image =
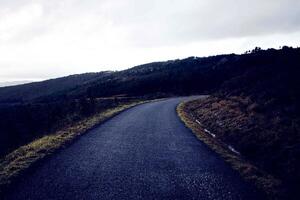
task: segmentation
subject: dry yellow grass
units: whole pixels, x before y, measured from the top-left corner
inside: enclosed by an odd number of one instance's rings
[[[76,138],[86,132],[100,123],[114,116],[127,109],[132,107],[147,102],[145,101],[139,101],[127,104],[116,107],[112,109],[108,109],[104,111],[67,127],[50,135],[44,136],[32,142],[17,149],[6,156],[0,161],[0,193],[17,177],[23,172],[31,166],[37,161],[52,153],[68,144]]]
[[[188,128],[192,130],[192,131],[197,137],[197,138],[203,142],[224,159],[234,170],[238,171],[242,178],[251,183],[255,185],[258,189],[262,191],[271,199],[282,199],[281,182],[270,175],[261,170],[246,160],[230,151],[226,146],[206,133],[205,134],[204,127],[201,127],[189,113],[186,108],[189,102],[183,102],[177,106],[177,113],[180,118]]]

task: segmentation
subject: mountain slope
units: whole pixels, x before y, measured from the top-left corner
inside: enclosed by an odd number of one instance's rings
[[[27,84],[19,86],[0,88],[0,102],[29,102],[36,101],[43,102],[66,99],[74,99],[84,97],[101,97],[125,94],[132,96],[146,95],[158,93],[162,93],[172,95],[184,95],[214,91],[218,90],[224,82],[230,80],[231,84],[244,86],[243,76],[252,77],[251,81],[258,85],[264,79],[277,74],[293,75],[298,69],[300,49],[286,48],[279,50],[270,49],[268,50],[256,50],[249,54],[237,55],[233,54],[216,56],[201,58],[192,57],[181,60],[175,60],[163,62],[156,62],[134,67],[130,69],[116,72],[105,72],[76,75],[35,83]],[[278,83],[274,92],[280,87],[280,83]],[[292,80],[297,81],[293,76]],[[290,85],[295,85],[295,83],[290,83]],[[266,88],[271,88],[267,84]],[[295,91],[295,87],[291,90]]]
[[[100,72],[98,73],[90,73],[75,75],[54,79],[52,79],[40,82],[37,82],[15,86],[11,86],[0,88],[0,103],[14,103],[27,102],[46,96],[55,95],[59,96],[81,85],[87,84],[100,78],[107,76],[110,72]]]
[[[152,63],[139,66],[126,70],[117,72],[107,72],[77,75],[35,83],[19,86],[0,88],[0,102],[5,103],[15,102],[46,101],[64,99],[70,99],[79,98],[83,96],[92,97],[101,97],[122,94],[127,94],[132,96],[159,93],[157,92],[172,94],[188,94],[210,90],[218,85],[226,79],[226,73],[219,77],[218,75],[211,80],[211,76],[216,73],[214,67],[219,65],[223,59],[229,60],[234,59],[237,55],[224,55],[215,57],[201,58],[196,58],[192,57],[187,59]]]
[[[285,48],[280,51],[261,51],[249,55],[239,62],[239,66],[240,72],[233,77],[225,81],[211,97],[207,99],[191,102],[188,107],[189,112],[208,130],[219,140],[233,147],[246,159],[250,161],[265,172],[270,174],[281,181],[285,195],[290,195],[284,199],[298,199],[300,195],[299,189],[300,179],[300,88],[300,56],[299,51],[291,48]]]
[[[285,47],[279,50],[272,49],[266,50],[255,49],[250,53],[239,55],[232,54],[207,57],[202,58],[192,57],[180,60],[174,60],[163,62],[156,62],[142,65],[118,72],[104,72],[75,75],[29,84],[0,88],[0,156],[16,147],[50,132],[55,128],[60,126],[66,121],[71,121],[92,113],[104,107],[116,105],[113,99],[104,101],[102,97],[121,96],[126,97],[148,97],[199,94],[216,94],[220,96],[232,95],[243,96],[250,96],[257,102],[269,102],[269,114],[274,106],[282,106],[278,102],[284,102],[284,108],[297,114],[287,116],[291,118],[297,116],[299,105],[300,67],[300,49]]]

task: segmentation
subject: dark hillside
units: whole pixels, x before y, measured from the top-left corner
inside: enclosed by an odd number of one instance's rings
[[[47,80],[45,81],[26,84],[14,86],[11,86],[0,88],[0,103],[17,103],[28,102],[32,101],[41,97],[52,95],[56,96],[63,95],[68,91],[72,89],[76,89],[79,85],[83,85],[104,77],[111,73],[109,72],[100,72],[98,73],[90,73],[74,75],[69,76],[60,78]]]
[[[109,108],[113,108],[123,103],[127,103],[136,99],[132,98],[117,98],[95,99],[91,99],[81,98],[83,99],[71,100],[67,100],[43,103],[36,103],[20,104],[8,105],[0,107],[0,145],[0,158],[4,155],[12,151],[18,147],[28,143],[45,135],[50,134],[64,127],[66,127],[78,121]]]
[[[205,103],[200,103],[196,109],[200,117],[210,128],[227,142],[232,144],[248,158],[276,176],[286,180],[293,186],[300,178],[299,152],[300,136],[299,132],[300,112],[300,49],[285,47],[279,50],[272,49],[266,50],[255,49],[250,53],[239,55],[232,54],[207,57],[203,58],[191,57],[185,59],[151,63],[134,67],[130,69],[116,72],[105,72],[77,75],[17,86],[0,88],[0,156],[42,135],[49,133],[56,128],[107,107],[113,106],[118,103],[113,96],[148,98],[177,95],[210,94],[214,96]],[[113,97],[108,101],[104,101],[103,97]]]
[[[225,73],[223,69],[217,67],[226,62],[230,62],[236,59],[237,55],[222,55],[213,57],[201,58],[191,57],[187,59],[152,63],[139,66],[126,70],[117,72],[108,72],[78,75],[60,78],[42,82],[4,88],[0,88],[0,102],[10,103],[13,102],[43,102],[66,99],[75,99],[83,97],[102,97],[122,94],[126,94],[130,96],[136,96],[148,94],[162,93],[174,95],[185,95],[209,91],[215,88],[232,75]]]
[[[102,97],[122,94],[126,94],[130,96],[136,96],[148,94],[163,93],[171,95],[186,95],[198,93],[210,92],[214,90],[218,90],[223,82],[227,81],[227,91],[230,91],[231,85],[236,86],[241,90],[247,90],[247,86],[244,82],[256,84],[263,84],[263,80],[271,78],[275,79],[278,76],[296,76],[300,50],[286,47],[280,50],[268,49],[270,50],[254,50],[251,54],[235,55],[236,54],[215,56],[203,58],[192,57],[181,60],[175,60],[163,62],[158,62],[137,66],[127,70],[116,72],[109,72],[91,73],[60,78],[41,82],[3,88],[0,88],[0,102],[27,102],[38,101],[43,102],[66,99],[76,99],[84,97]],[[275,93],[279,90],[291,90],[295,91],[296,83],[288,83],[289,85],[283,85],[279,82],[274,86],[265,85],[266,91]],[[288,89],[291,85],[293,89]],[[248,77],[247,79],[242,77]]]
[[[251,54],[243,55],[237,60],[235,64],[228,66],[227,71],[235,73],[233,77],[225,81],[219,89],[215,92],[213,96],[204,101],[195,102],[191,105],[191,109],[206,128],[215,134],[218,138],[235,147],[241,154],[261,168],[282,181],[289,191],[291,200],[296,196],[300,196],[298,188],[300,181],[300,81],[300,50],[286,47],[279,51],[273,50],[262,51],[260,50]]]

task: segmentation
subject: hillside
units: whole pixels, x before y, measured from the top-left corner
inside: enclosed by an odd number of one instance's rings
[[[17,86],[15,85],[18,85],[27,84],[35,81],[26,80],[24,81],[12,81],[0,82],[0,87]]]
[[[15,103],[30,102],[43,97],[48,96],[58,96],[66,94],[69,91],[76,88],[81,85],[88,84],[100,78],[107,76],[111,72],[101,72],[97,73],[89,73],[74,75],[72,75],[65,77],[38,82],[36,82],[14,86],[9,86],[0,88],[0,103]]]
[[[250,161],[263,170],[280,180],[290,196],[285,198],[293,199],[300,196],[298,188],[300,181],[300,95],[300,64],[298,59],[300,55],[298,50],[289,48],[285,48],[279,52],[273,51],[261,51],[248,55],[239,66],[240,70],[233,78],[226,80],[209,99],[191,102],[188,109],[203,125],[207,129],[223,142],[234,147],[236,151],[240,152],[243,157]]]
[[[156,62],[134,67],[130,69],[116,72],[110,72],[90,73],[59,78],[46,81],[10,87],[0,88],[0,102],[4,103],[21,102],[43,102],[66,99],[74,99],[84,97],[101,97],[125,94],[129,96],[135,96],[162,93],[170,95],[186,95],[198,93],[206,93],[219,89],[221,85],[226,81],[231,80],[230,83],[224,83],[231,88],[230,84],[242,86],[245,91],[247,86],[242,84],[245,82],[243,76],[248,76],[256,84],[260,84],[261,80],[272,76],[279,71],[282,71],[284,76],[294,75],[297,68],[292,67],[298,64],[299,49],[286,48],[279,50],[270,49],[268,50],[254,50],[251,54],[235,55],[235,54],[215,56],[202,58],[192,57],[181,60],[177,60],[162,62]],[[279,82],[274,89],[273,93],[279,90],[284,90],[284,87]],[[270,88],[269,84],[264,87]],[[289,83],[294,86],[297,84]]]
[[[4,155],[18,147],[44,135],[51,133],[61,127],[90,115],[103,109],[113,107],[121,102],[136,98],[140,99],[180,95],[205,94],[214,95],[205,103],[198,103],[209,113],[217,114],[228,126],[226,134],[212,122],[217,119],[202,118],[212,130],[220,133],[224,140],[233,144],[250,159],[267,169],[274,165],[274,174],[294,176],[298,181],[299,171],[299,140],[300,64],[300,49],[285,47],[279,50],[272,49],[264,50],[256,49],[249,53],[238,55],[234,54],[214,56],[201,58],[194,57],[178,60],[151,63],[138,66],[123,71],[91,73],[76,75],[22,85],[0,88],[0,156]],[[249,118],[238,118],[245,112],[255,117],[246,123]],[[234,121],[239,122],[240,126],[231,125]],[[198,108],[199,118],[201,118],[200,113],[205,111]],[[225,108],[234,108],[229,114]],[[282,174],[283,168],[289,168],[286,172]],[[216,106],[214,112],[208,108]],[[253,143],[246,143],[242,141],[248,141]],[[226,121],[229,117],[232,121]],[[236,115],[230,114],[236,112]]]
[[[127,70],[116,72],[106,72],[85,74],[59,78],[41,82],[3,88],[0,88],[0,102],[4,103],[37,102],[43,102],[66,99],[74,99],[84,97],[102,97],[123,94],[130,96],[135,96],[162,93],[172,95],[186,95],[201,92],[208,91],[220,85],[224,80],[228,79],[229,74],[223,73],[222,70],[215,68],[223,64],[224,60],[233,61],[240,56],[233,55],[225,55],[203,58],[198,58],[192,57],[181,60],[168,61],[164,62],[158,62],[137,66]]]

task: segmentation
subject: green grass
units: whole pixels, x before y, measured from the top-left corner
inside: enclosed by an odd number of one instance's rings
[[[136,102],[124,104],[111,109],[108,109],[102,112],[96,114],[90,117],[68,126],[52,134],[44,136],[26,145],[22,146],[5,156],[0,162],[0,193],[2,193],[6,188],[10,186],[13,181],[23,173],[26,169],[30,168],[33,164],[49,155],[66,146],[81,135],[85,133],[97,125],[109,119],[123,111],[134,106],[145,103],[150,101],[136,101]]]
[[[265,172],[254,165],[248,161],[241,157],[228,150],[227,146],[223,143],[212,137],[206,133],[205,134],[204,128],[199,125],[191,115],[188,109],[188,104],[192,102],[192,101],[188,102],[184,102],[180,103],[177,107],[177,113],[180,118],[188,128],[192,130],[192,131],[197,137],[197,138],[203,142],[214,151],[218,154],[235,170],[239,172],[240,176],[248,182],[255,185],[259,190],[263,192],[271,199],[281,199],[283,191],[281,191],[281,182]]]

